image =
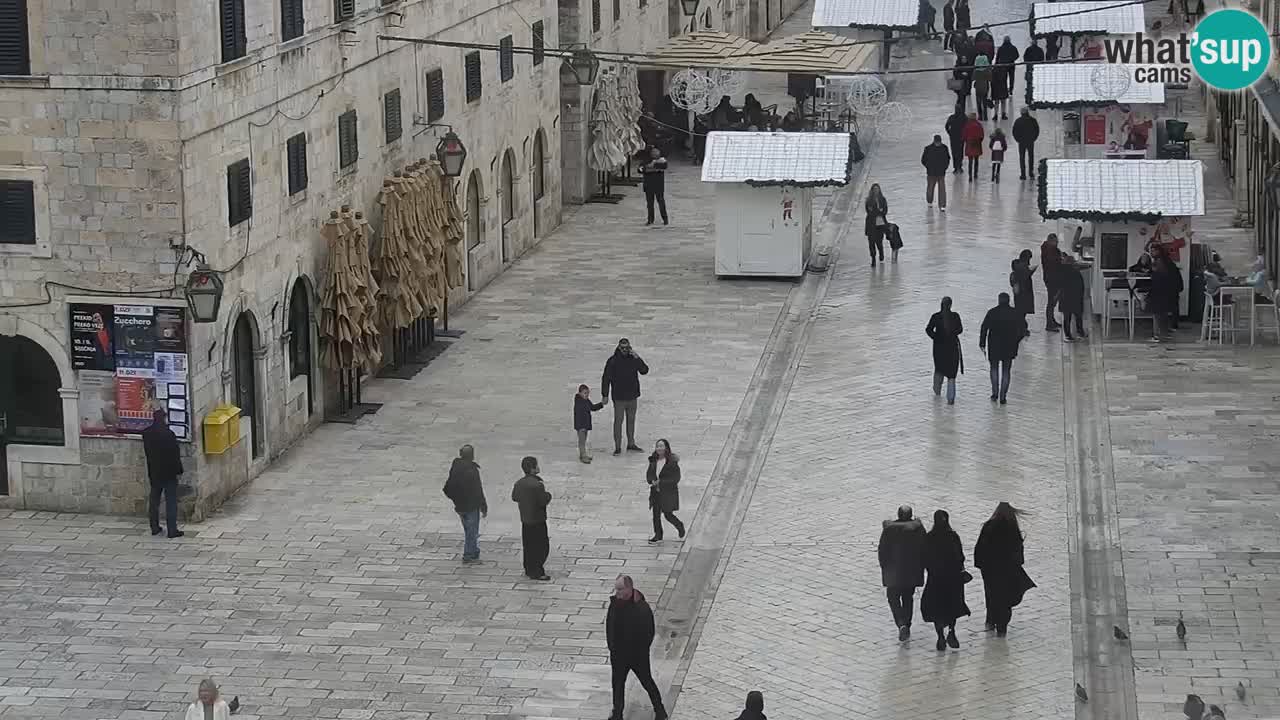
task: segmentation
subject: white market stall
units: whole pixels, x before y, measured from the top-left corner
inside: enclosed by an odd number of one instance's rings
[[[1139,82],[1132,80],[1141,66],[1086,62],[1034,66],[1027,69],[1026,104],[1033,109],[1059,108],[1063,110],[1062,132],[1064,153],[1071,158],[1141,159],[1155,157],[1157,116],[1165,101],[1165,86],[1158,82]]]
[[[717,276],[754,276],[799,277],[804,273],[812,243],[813,187],[843,186],[849,182],[854,162],[850,135],[842,133],[754,132],[713,132],[708,135],[701,181],[716,184],[716,250],[715,271]]]
[[[825,30],[853,40],[872,41],[891,38],[895,31],[903,35],[916,33],[919,29],[920,0],[815,0],[811,21],[812,28]],[[880,47],[880,62],[882,69],[888,69],[892,43],[883,43]]]
[[[1109,290],[1141,294],[1145,276],[1129,271],[1152,245],[1161,245],[1181,270],[1184,290],[1179,299],[1179,315],[1187,315],[1190,292],[1190,250],[1193,232],[1190,218],[1205,215],[1203,166],[1199,160],[1054,159],[1042,161],[1039,182],[1039,209],[1044,219],[1076,220],[1079,224],[1059,225],[1060,247],[1069,250],[1076,235],[1092,240],[1092,260],[1091,297],[1093,312],[1104,314]]]

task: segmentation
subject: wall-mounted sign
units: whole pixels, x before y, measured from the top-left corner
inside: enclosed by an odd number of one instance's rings
[[[189,377],[186,333],[185,308],[144,305],[105,305],[73,304],[70,311],[73,366],[77,369],[81,394],[81,435],[114,437],[135,436],[154,422],[153,413],[162,409],[167,412],[169,425],[181,440],[190,440],[190,416],[185,407]],[[169,400],[174,397],[183,398],[176,408]]]

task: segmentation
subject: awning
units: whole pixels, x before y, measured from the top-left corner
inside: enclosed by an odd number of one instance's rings
[[[804,33],[788,36],[767,45],[760,46],[760,50],[770,53],[747,57],[736,63],[735,67],[760,71],[787,72],[821,75],[851,74],[862,70],[869,60],[877,56],[879,46],[874,44],[854,44],[849,39],[819,31],[810,31]]]
[[[1112,2],[1100,1],[1078,2],[1039,2],[1034,4],[1030,20],[1030,28],[1034,37],[1045,37],[1056,34],[1077,35],[1094,35],[1098,34],[1125,35],[1145,32],[1145,22],[1144,5],[1129,2],[1119,5]]]
[[[918,0],[816,0],[814,7],[811,25],[816,28],[831,27],[891,30],[918,30],[920,4]]]
[[[649,54],[647,59],[655,66],[706,69],[737,67],[750,58],[734,58],[743,54],[756,52],[761,48],[759,44],[741,37],[720,32],[705,31],[679,35],[670,39],[656,50]]]
[[[1073,218],[1095,221],[1116,220],[1150,220],[1172,216],[1199,216],[1205,214],[1202,162],[1196,160],[1053,159],[1043,161],[1039,185],[1039,209],[1044,219]]]
[[[1159,105],[1165,103],[1165,85],[1158,82],[1139,82],[1134,78],[1141,65],[1110,65],[1099,62],[1080,63],[1035,64],[1028,68],[1027,95],[1027,104],[1034,108],[1081,106],[1099,107],[1120,104],[1152,104]],[[1094,74],[1098,68],[1123,68],[1131,79],[1126,90],[1117,97],[1104,97],[1097,88]]]
[[[852,175],[853,153],[850,133],[840,132],[758,132],[719,131],[708,133],[701,178],[703,182],[720,183],[743,183],[754,186],[788,185],[805,187],[824,186],[842,186],[848,183]]]

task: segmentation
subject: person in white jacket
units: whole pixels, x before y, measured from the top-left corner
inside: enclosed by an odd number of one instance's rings
[[[204,679],[199,684],[196,701],[189,706],[185,716],[185,720],[229,720],[231,713],[228,704],[220,699],[217,685],[210,679]]]

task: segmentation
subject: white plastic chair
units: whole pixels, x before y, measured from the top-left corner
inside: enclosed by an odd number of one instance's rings
[[[1255,302],[1254,308],[1256,327],[1256,332],[1260,334],[1267,331],[1275,333],[1278,345],[1280,342],[1280,303],[1280,291],[1272,291],[1270,295],[1271,302]]]
[[[1202,325],[1201,342],[1212,343],[1216,332],[1218,344],[1222,344],[1224,334],[1229,333],[1234,337],[1235,328],[1234,323],[1234,305],[1219,303],[1215,294],[1206,292],[1204,314]]]
[[[1103,312],[1104,339],[1109,338],[1112,320],[1123,320],[1128,323],[1130,340],[1133,336],[1133,296],[1127,285],[1120,287],[1108,287],[1105,298]]]

